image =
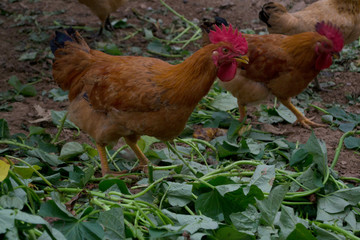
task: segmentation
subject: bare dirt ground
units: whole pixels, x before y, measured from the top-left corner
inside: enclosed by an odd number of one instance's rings
[[[29,40],[29,32],[38,30],[40,26],[44,28],[46,33],[51,36],[54,32],[55,21],[60,21],[65,25],[89,26],[95,28],[93,35],[97,33],[99,21],[85,6],[80,4],[75,0],[26,0],[18,1],[2,0],[0,4],[0,92],[5,91],[11,88],[7,83],[10,77],[15,75],[24,83],[33,78],[42,80],[34,84],[38,94],[34,97],[28,97],[21,101],[11,103],[12,108],[11,112],[0,112],[1,118],[5,118],[9,124],[10,130],[12,134],[20,132],[26,133],[25,129],[30,125],[29,121],[40,118],[35,110],[34,106],[39,105],[46,110],[65,110],[69,102],[55,102],[47,96],[47,91],[57,87],[51,77],[51,59],[45,57],[49,52],[48,42],[37,43]],[[266,30],[265,25],[258,20],[258,12],[266,1],[262,0],[258,1],[252,0],[247,1],[233,0],[167,0],[166,2],[178,12],[190,20],[201,21],[203,17],[212,17],[217,15],[226,17],[229,22],[241,29],[251,28],[257,32]],[[346,94],[360,95],[359,73],[350,72],[328,73],[320,78],[320,82],[332,81],[336,83],[335,90],[328,92],[319,92],[322,102],[315,102],[314,104],[324,108],[329,104],[348,104]],[[146,15],[148,10],[165,9],[158,0],[149,0],[145,1],[133,0],[111,16],[115,19],[127,18],[129,24],[140,26],[145,23],[135,17],[131,9],[135,8],[139,13]],[[118,41],[134,30],[132,29],[117,29],[111,37],[103,36],[99,38],[95,38],[88,33],[85,35],[90,46],[94,46],[96,41],[113,42],[122,49],[127,49],[133,46],[139,47],[146,53],[146,43],[142,33],[126,41]],[[342,175],[360,177],[360,156],[352,151],[344,149],[341,153],[337,169]],[[325,141],[328,149],[328,158],[331,163],[339,140],[342,135],[341,131],[328,128],[318,128],[314,130],[317,137]],[[275,131],[279,131],[291,141],[305,143],[311,134],[309,130],[289,124],[276,124]],[[315,1],[299,1],[285,0],[280,2],[294,11],[302,8]],[[29,61],[19,61],[19,57],[26,51],[34,47],[42,49],[38,54],[35,60]],[[161,19],[163,25],[170,24],[174,16],[168,12],[167,14],[154,14],[150,17]],[[315,117],[315,122],[321,122],[321,113],[310,107],[310,111],[305,114],[309,117]],[[53,125],[45,121],[36,125],[46,128],[49,133],[55,134],[57,130]],[[62,138],[73,138],[73,134],[69,131],[64,131]],[[255,107],[250,107],[249,113],[255,125],[257,117],[251,114]],[[359,114],[360,108],[356,106],[349,107],[350,111]],[[90,141],[86,135],[82,135],[77,139],[81,141]],[[265,130],[269,130],[268,125],[257,123]],[[190,45],[188,50],[195,51],[197,45]]]

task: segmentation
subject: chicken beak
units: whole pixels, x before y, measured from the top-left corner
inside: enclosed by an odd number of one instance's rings
[[[235,59],[237,63],[240,63],[249,64],[249,58],[246,56],[241,56],[236,58]]]
[[[340,59],[340,53],[336,52],[332,54],[332,57],[335,59]]]

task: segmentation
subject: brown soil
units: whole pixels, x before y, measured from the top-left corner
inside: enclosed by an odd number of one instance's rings
[[[12,134],[21,132],[26,133],[26,127],[36,125],[46,128],[48,133],[54,134],[58,131],[51,123],[45,121],[34,124],[28,122],[41,118],[35,108],[37,104],[44,110],[65,110],[69,102],[55,102],[47,96],[47,91],[57,87],[51,77],[51,59],[44,60],[49,51],[47,41],[39,43],[34,42],[29,39],[29,32],[38,32],[39,27],[51,36],[53,32],[54,21],[59,21],[66,25],[89,26],[95,29],[92,35],[96,35],[99,24],[98,20],[85,6],[80,4],[75,0],[23,0],[11,2],[7,0],[0,2],[0,60],[0,69],[1,93],[11,88],[7,83],[9,77],[15,75],[24,83],[35,77],[42,80],[34,85],[38,92],[37,96],[26,98],[22,101],[10,103],[13,108],[11,112],[0,112],[1,118],[5,118],[9,124],[10,130]],[[190,20],[201,21],[203,17],[225,16],[229,22],[241,29],[250,28],[257,32],[265,31],[265,27],[258,19],[258,11],[266,1],[262,0],[237,1],[229,0],[183,0],[167,0],[168,4],[172,6],[175,10]],[[348,101],[345,96],[350,93],[359,96],[360,90],[359,73],[342,72],[341,73],[329,74],[320,78],[320,82],[329,81],[336,81],[336,89],[329,92],[320,92],[322,101],[314,104],[322,107],[334,103],[347,105]],[[87,32],[83,33],[90,45],[94,46],[96,41],[113,42],[125,51],[132,46],[140,47],[146,53],[146,42],[140,33],[128,41],[119,41],[134,30],[133,28],[116,30],[111,37],[103,36],[97,39]],[[135,8],[138,12],[145,15],[149,10],[166,9],[156,0],[149,0],[145,1],[133,0],[111,16],[115,19],[128,18],[128,23],[142,27],[144,23],[135,17],[131,9]],[[341,153],[339,161],[336,168],[342,175],[360,177],[360,157],[352,151],[344,149]],[[278,124],[271,129],[274,133],[279,132],[286,136],[289,141],[305,143],[312,132],[299,126],[293,126],[289,124]],[[328,128],[318,128],[314,130],[317,137],[325,141],[328,149],[328,158],[331,163],[339,140],[343,133],[338,130],[332,130]],[[18,61],[20,55],[33,48],[41,50],[34,61]],[[285,0],[280,2],[295,10],[301,9],[313,0],[299,1]],[[171,25],[174,15],[170,13],[164,14],[155,12],[150,16],[155,19],[161,18],[164,25]],[[315,122],[321,122],[321,114],[312,108],[305,114],[309,117],[315,117]],[[62,139],[73,139],[73,133],[67,130],[62,133]],[[251,113],[256,108],[252,106],[249,110],[250,117],[256,125],[256,117]],[[360,114],[359,106],[354,106],[347,109],[352,112]],[[83,134],[76,140],[90,142],[90,138]],[[192,51],[196,50],[197,45],[192,44],[188,49]],[[269,125],[259,124],[264,130],[269,130]],[[47,14],[56,11],[64,11],[59,14]],[[23,21],[26,16],[29,21]]]

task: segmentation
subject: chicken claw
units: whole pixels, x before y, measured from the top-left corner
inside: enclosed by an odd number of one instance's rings
[[[126,178],[135,179],[138,177],[134,175],[123,175],[128,173],[130,172],[126,170],[122,171],[111,171],[108,164],[106,154],[105,147],[101,145],[97,144],[97,148],[98,150],[102,168],[102,176],[108,175],[117,176],[121,176],[121,178]],[[149,172],[148,171],[148,162],[145,161],[146,157],[144,156],[136,144],[137,143],[134,144],[131,140],[127,140],[127,144],[128,143],[132,144],[128,146],[133,147],[134,147],[136,151],[140,151],[139,156],[144,157],[145,157],[145,159],[140,159],[140,164],[136,167],[131,170],[131,172],[143,171],[145,173]],[[140,155],[142,154],[143,156]]]
[[[311,120],[311,119],[304,117],[303,118],[297,119],[294,124],[300,124],[304,127],[308,129],[311,129],[311,127],[327,127],[327,125],[326,124],[322,124],[316,123],[312,121]]]
[[[311,129],[311,127],[324,127],[328,126],[324,124],[319,124],[314,122],[307,118],[291,103],[291,99],[289,98],[285,99],[280,99],[281,103],[289,109],[295,115],[297,119],[295,123],[294,124],[300,123],[299,124],[308,129]]]

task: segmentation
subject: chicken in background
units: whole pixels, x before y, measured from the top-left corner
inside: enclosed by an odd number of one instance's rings
[[[210,44],[200,49],[180,64],[172,65],[159,59],[139,56],[112,56],[96,50],[92,50],[78,32],[70,29],[65,33],[57,32],[55,37],[50,44],[55,57],[53,65],[53,77],[62,89],[69,90],[69,119],[95,140],[99,154],[103,175],[110,174],[117,175],[124,172],[113,173],[109,168],[106,155],[105,146],[116,143],[122,136],[140,161],[138,169],[145,171],[149,161],[139,148],[137,144],[138,139],[143,135],[153,136],[161,140],[169,140],[174,138],[182,132],[190,115],[202,97],[206,95],[217,77],[222,81],[229,81],[234,78],[239,63],[247,63],[247,42],[236,29],[234,32],[230,25],[228,31],[225,27],[209,32],[209,38]]]
[[[272,94],[278,98],[280,102],[295,114],[298,123],[307,128],[326,126],[326,125],[316,123],[305,117],[291,102],[291,98],[302,92],[321,70],[329,67],[332,63],[332,57],[337,55],[342,50],[344,43],[342,35],[338,29],[332,25],[323,22],[316,24],[316,32],[307,32],[289,36],[277,34],[262,35],[248,34],[243,34],[248,43],[248,52],[249,62],[247,65],[241,64],[234,79],[230,82],[220,82],[219,85],[223,87],[237,98],[241,121],[246,117],[246,104],[259,102],[267,98],[268,94]],[[206,23],[201,26],[207,32],[217,24],[227,25],[227,21],[223,18],[217,17],[213,23]],[[208,43],[208,39],[205,34],[204,43]]]
[[[294,13],[289,13],[285,7],[281,3],[270,2],[263,5],[262,9],[259,13],[259,19],[265,23],[270,34],[279,34],[292,35],[305,32],[315,31],[315,27],[316,23],[321,21],[330,22],[339,28],[343,35],[345,44],[350,44],[359,38],[360,34],[360,0],[321,0],[311,4],[302,10]],[[318,81],[315,78],[316,87],[320,88]]]
[[[77,0],[81,3],[87,6],[91,11],[94,14],[99,18],[101,22],[101,26],[98,35],[101,35],[104,27],[107,31],[112,31],[114,30],[111,24],[110,19],[110,14],[114,12],[128,1],[126,0]]]

